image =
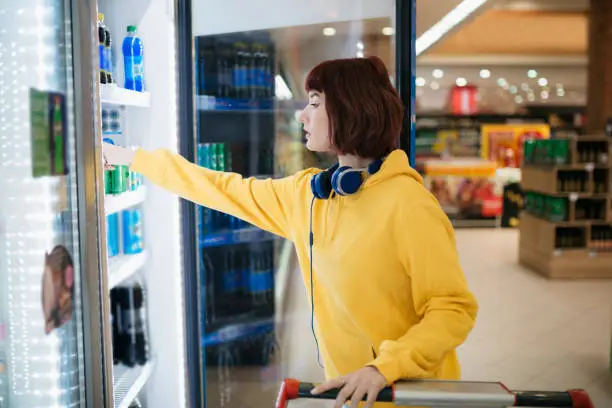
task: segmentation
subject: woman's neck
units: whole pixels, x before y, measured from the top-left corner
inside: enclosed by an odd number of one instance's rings
[[[373,163],[373,159],[367,158],[363,158],[358,156],[350,155],[339,155],[338,160],[339,166],[348,166],[352,168],[367,168],[369,164]]]

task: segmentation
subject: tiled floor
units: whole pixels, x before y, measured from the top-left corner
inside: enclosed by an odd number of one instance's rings
[[[517,263],[518,233],[514,230],[464,230],[457,230],[458,249],[467,278],[480,303],[480,314],[474,331],[459,351],[465,379],[484,380],[501,380],[513,389],[562,390],[570,388],[586,388],[597,408],[612,408],[612,376],[608,370],[612,337],[612,281],[551,281],[521,267]],[[297,271],[288,291],[287,311],[284,317],[285,326],[281,333],[281,371],[283,376],[315,381],[322,379],[310,330],[310,310]],[[293,403],[292,408],[304,407],[329,406],[308,401]]]

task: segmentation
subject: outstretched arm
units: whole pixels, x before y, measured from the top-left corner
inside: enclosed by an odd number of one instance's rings
[[[128,164],[132,170],[142,174],[155,184],[184,198],[209,208],[235,216],[272,233],[290,239],[290,226],[295,199],[294,195],[296,179],[300,178],[300,174],[277,180],[268,179],[264,180],[245,178],[238,174],[211,170],[195,165],[179,155],[164,149],[149,151],[140,149],[133,152],[123,148],[104,144],[104,155],[109,164]]]

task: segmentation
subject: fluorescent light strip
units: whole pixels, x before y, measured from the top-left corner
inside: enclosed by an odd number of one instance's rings
[[[465,19],[485,3],[488,0],[464,0],[416,40],[416,54],[417,56],[429,48],[438,41],[453,28]]]

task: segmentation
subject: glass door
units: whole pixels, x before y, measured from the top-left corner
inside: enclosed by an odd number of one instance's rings
[[[224,2],[216,0],[192,0],[192,27],[195,106],[195,138],[183,144],[184,153],[192,153],[191,159],[202,166],[217,170],[239,173],[245,177],[277,178],[289,175],[308,167],[329,167],[335,158],[310,152],[305,147],[305,136],[297,117],[307,103],[304,81],[309,69],[326,59],[379,56],[395,80],[395,0],[306,2],[270,0],[262,2]],[[237,219],[203,207],[196,207],[196,228],[200,330],[198,341],[201,355],[201,380],[202,407],[259,407],[274,401],[282,377],[295,377],[317,381],[324,377],[318,365],[314,339],[310,331],[310,309],[291,243]]]
[[[95,270],[85,269],[82,254],[77,191],[77,151],[75,125],[75,97],[73,91],[71,2],[63,0],[24,0],[19,2],[2,0],[0,4],[0,163],[0,311],[0,408],[60,407],[85,406],[86,394],[83,284],[85,275],[97,272],[97,252],[93,256]],[[93,234],[97,235],[94,221],[91,225]]]

